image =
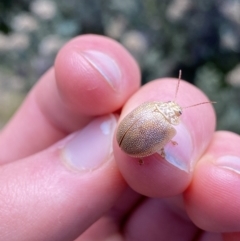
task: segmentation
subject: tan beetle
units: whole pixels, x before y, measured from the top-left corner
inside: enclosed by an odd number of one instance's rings
[[[179,125],[179,118],[182,113],[182,109],[175,101],[177,94],[181,78],[181,69],[179,72],[179,78],[176,90],[174,101],[164,102],[153,101],[151,102],[146,102],[142,104],[136,108],[125,117],[121,122],[118,127],[116,136],[118,144],[123,151],[130,156],[137,158],[142,158],[153,154],[158,152],[165,159],[165,155],[164,148],[167,143],[171,142],[175,145],[178,143],[171,139],[176,135],[176,130],[173,125]],[[208,103],[216,103],[214,102],[204,102],[189,106],[184,108],[186,108]],[[140,165],[144,162],[139,161]]]

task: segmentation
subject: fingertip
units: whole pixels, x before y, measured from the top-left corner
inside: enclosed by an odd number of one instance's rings
[[[55,72],[57,84],[60,94],[67,106],[74,110],[81,110],[81,112],[87,115],[97,115],[104,114],[115,111],[120,108],[124,103],[140,86],[140,73],[138,65],[133,58],[120,44],[113,40],[106,37],[94,35],[84,35],[78,37],[67,43],[59,53],[56,59],[55,66]]]
[[[137,159],[131,158],[119,148],[117,143],[115,144],[116,158],[119,167],[123,175],[131,187],[136,191],[148,196],[163,197],[180,194],[187,188],[191,181],[193,168],[200,157],[208,146],[214,132],[215,126],[215,114],[211,105],[207,104],[184,111],[181,117],[181,124],[171,127],[176,129],[176,134],[171,141],[176,141],[179,145],[174,145],[170,142],[164,147],[165,153],[165,160],[157,154],[152,155],[143,159],[144,164],[140,167]],[[154,81],[144,86],[128,101],[123,110],[120,121],[135,108],[144,102],[151,101],[156,101],[165,102],[173,100],[177,83],[177,79],[167,78]],[[185,81],[181,80],[176,102],[181,106],[189,106],[189,105],[208,101],[207,97],[198,89]],[[151,136],[147,137],[143,138],[151,138]]]
[[[240,230],[240,204],[240,194],[239,190],[240,182],[240,151],[239,149],[240,137],[236,134],[224,131],[216,133],[207,151],[198,163],[194,171],[193,179],[189,187],[184,195],[188,214],[195,224],[202,229],[214,232],[236,232]]]
[[[139,88],[140,82],[140,72],[136,62],[126,50],[117,42],[106,37],[94,35],[84,35],[74,39],[66,44],[60,51],[56,59],[55,68],[51,68],[47,73],[42,76],[30,93],[10,122],[4,129],[1,136],[0,146],[1,150],[0,154],[2,163],[8,162],[31,155],[48,147],[68,134],[72,132],[80,129],[87,125],[94,117],[114,112],[120,109],[131,95]]]
[[[163,78],[151,82],[144,86],[128,101],[123,110],[120,120],[128,113],[142,103],[149,101],[158,101],[163,102],[174,101],[181,107],[183,108],[183,112],[180,118],[180,124],[173,126],[177,131],[177,133],[174,139],[178,139],[182,144],[174,147],[170,146],[172,156],[179,149],[176,155],[180,156],[184,150],[183,159],[188,159],[189,162],[191,158],[191,163],[185,163],[183,169],[188,169],[194,166],[199,158],[207,147],[213,135],[216,124],[216,118],[212,103],[195,106],[193,105],[210,101],[205,94],[199,89],[193,85],[185,81],[181,81],[176,98],[176,101],[174,98],[178,79],[170,78]],[[194,107],[185,109],[184,107],[193,106]]]

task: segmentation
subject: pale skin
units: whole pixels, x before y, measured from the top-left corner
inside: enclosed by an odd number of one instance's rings
[[[155,155],[143,159],[145,164],[140,166],[137,159],[131,158],[121,151],[114,138],[114,160],[109,161],[96,170],[89,172],[72,171],[63,164],[58,149],[55,144],[73,132],[83,128],[97,117],[115,112],[123,107],[120,120],[140,104],[149,99],[159,101],[171,100],[174,93],[176,79],[166,78],[159,80],[140,88],[140,71],[136,63],[127,51],[117,43],[107,38],[91,35],[76,37],[60,50],[54,67],[45,74],[31,91],[17,113],[1,132],[0,139],[0,160],[2,164],[0,168],[0,237],[4,240],[47,240],[51,241],[82,240],[150,240],[231,241],[240,240],[240,173],[215,164],[215,159],[230,154],[240,158],[240,137],[236,134],[224,131],[215,132],[215,115],[211,104],[183,111],[181,120],[191,131],[191,135],[194,142],[194,154],[197,159],[191,172],[184,172]],[[97,50],[111,56],[121,70],[120,88],[116,91],[105,81],[103,76],[78,53],[88,50]],[[180,86],[177,102],[184,106],[209,101],[201,91],[183,81]],[[172,148],[185,148],[180,142]]]

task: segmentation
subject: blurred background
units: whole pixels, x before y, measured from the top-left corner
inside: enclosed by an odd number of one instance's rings
[[[155,78],[166,76],[177,77],[180,68],[183,72],[182,78],[194,84],[200,88],[208,95],[210,99],[218,102],[215,106],[218,117],[218,129],[226,129],[240,133],[240,0],[205,0],[199,1],[187,0],[63,0],[0,0],[0,127],[3,127],[6,122],[12,115],[20,104],[29,90],[43,73],[53,64],[56,54],[63,44],[76,35],[88,33],[94,33],[108,36],[115,39],[121,43],[131,52],[138,62],[142,71],[142,80],[143,84]]]

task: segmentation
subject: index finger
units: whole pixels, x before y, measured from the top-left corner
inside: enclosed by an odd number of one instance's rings
[[[138,159],[132,158],[122,151],[115,140],[114,147],[115,155],[119,168],[129,185],[136,191],[147,196],[156,197],[164,197],[178,194],[183,192],[187,187],[191,181],[193,168],[200,157],[204,152],[209,144],[215,129],[215,114],[211,104],[206,104],[183,110],[180,124],[172,127],[176,129],[176,135],[171,139],[179,144],[174,146],[170,141],[164,148],[166,156],[163,158],[157,153],[142,159],[144,165],[139,165]],[[174,99],[174,95],[177,84],[177,79],[164,78],[160,80],[154,81],[146,85],[135,94],[127,103],[121,115],[120,122],[130,112],[142,103],[148,101],[157,101],[166,102]],[[194,86],[184,81],[181,81],[177,98],[177,103],[183,107],[209,101],[207,97],[198,89]],[[145,138],[152,138],[150,136]],[[138,138],[144,138],[140,136]]]

